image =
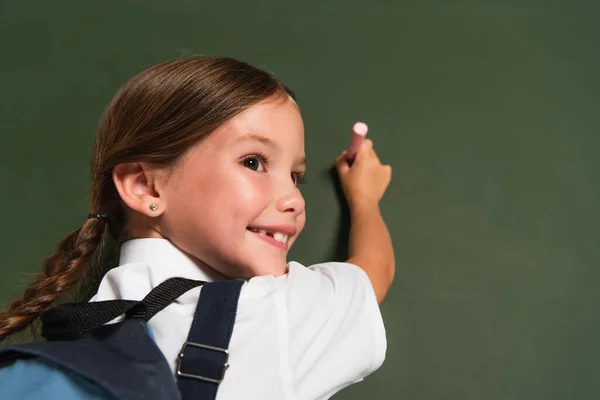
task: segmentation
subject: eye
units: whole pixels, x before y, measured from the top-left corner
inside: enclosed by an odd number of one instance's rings
[[[264,165],[267,163],[265,157],[264,157],[260,155],[248,155],[242,160],[241,164],[245,167],[251,170],[258,172],[263,172],[264,170]]]
[[[292,176],[292,180],[295,186],[301,185],[301,184],[305,183],[305,180],[304,173],[292,173],[291,178]]]

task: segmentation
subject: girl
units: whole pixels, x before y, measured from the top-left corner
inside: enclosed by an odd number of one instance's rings
[[[343,152],[335,162],[351,213],[351,225],[348,263],[322,263],[307,268],[296,262],[287,263],[286,254],[304,227],[306,217],[304,200],[298,188],[306,169],[303,122],[292,91],[268,73],[228,57],[188,58],[155,66],[135,76],[122,87],[108,107],[99,126],[92,156],[90,219],[60,242],[58,250],[46,259],[43,273],[0,316],[0,339],[27,326],[81,278],[107,232],[121,243],[119,266],[106,273],[92,302],[119,298],[139,300],[160,283],[173,276],[206,281],[236,278],[247,279],[241,292],[235,326],[229,347],[231,364],[218,391],[218,399],[324,399],[376,370],[384,360],[386,345],[385,332],[378,305],[385,296],[394,275],[394,259],[391,240],[379,211],[379,202],[391,179],[391,168],[380,163],[370,141],[364,142],[351,168]],[[189,329],[201,287],[188,292],[148,321],[157,343],[173,370]]]

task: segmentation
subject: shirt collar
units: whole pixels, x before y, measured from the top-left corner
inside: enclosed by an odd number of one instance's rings
[[[119,266],[132,263],[138,263],[145,264],[149,267],[153,274],[161,275],[165,278],[175,277],[179,277],[210,282],[217,280],[223,279],[223,276],[205,265],[173,244],[172,242],[166,239],[156,238],[142,238],[129,240],[123,243],[121,247],[119,261]]]

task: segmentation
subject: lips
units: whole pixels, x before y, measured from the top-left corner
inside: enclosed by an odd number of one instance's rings
[[[289,237],[288,235],[281,232],[270,232],[264,229],[248,228],[248,230],[261,235],[266,235],[271,237],[278,241],[283,243],[287,243]]]
[[[289,249],[287,243],[290,237],[294,236],[296,232],[296,228],[289,226],[250,226],[246,229],[256,235],[260,239],[274,246],[283,250]]]

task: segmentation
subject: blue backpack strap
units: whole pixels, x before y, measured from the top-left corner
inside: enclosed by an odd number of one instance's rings
[[[222,381],[228,365],[228,348],[234,325],[241,288],[244,282],[239,280],[227,280],[207,283],[203,286],[187,341],[183,344],[176,371],[179,389],[183,400],[200,399],[215,399],[219,385]]]
[[[189,290],[204,284],[206,282],[176,277],[166,280],[150,291],[141,301],[123,300],[113,300],[84,303],[67,303],[52,308],[41,315],[42,327],[42,336],[49,340],[72,339],[77,338],[102,326],[125,313],[126,318],[142,319],[147,322],[157,313]]]
[[[42,317],[43,324],[42,332],[49,342],[42,342],[0,347],[0,367],[12,365],[16,362],[29,363],[28,370],[33,371],[36,363],[47,365],[50,372],[56,366],[56,376],[63,372],[81,377],[101,388],[115,398],[133,400],[181,400],[177,385],[167,361],[162,353],[148,333],[146,321],[182,294],[204,282],[178,278],[172,278],[158,285],[141,301],[116,300],[93,303],[69,303],[58,306],[47,312]],[[102,325],[125,312],[128,318],[115,324]],[[48,393],[48,398],[63,398],[60,393]],[[20,370],[12,368],[15,373]]]

